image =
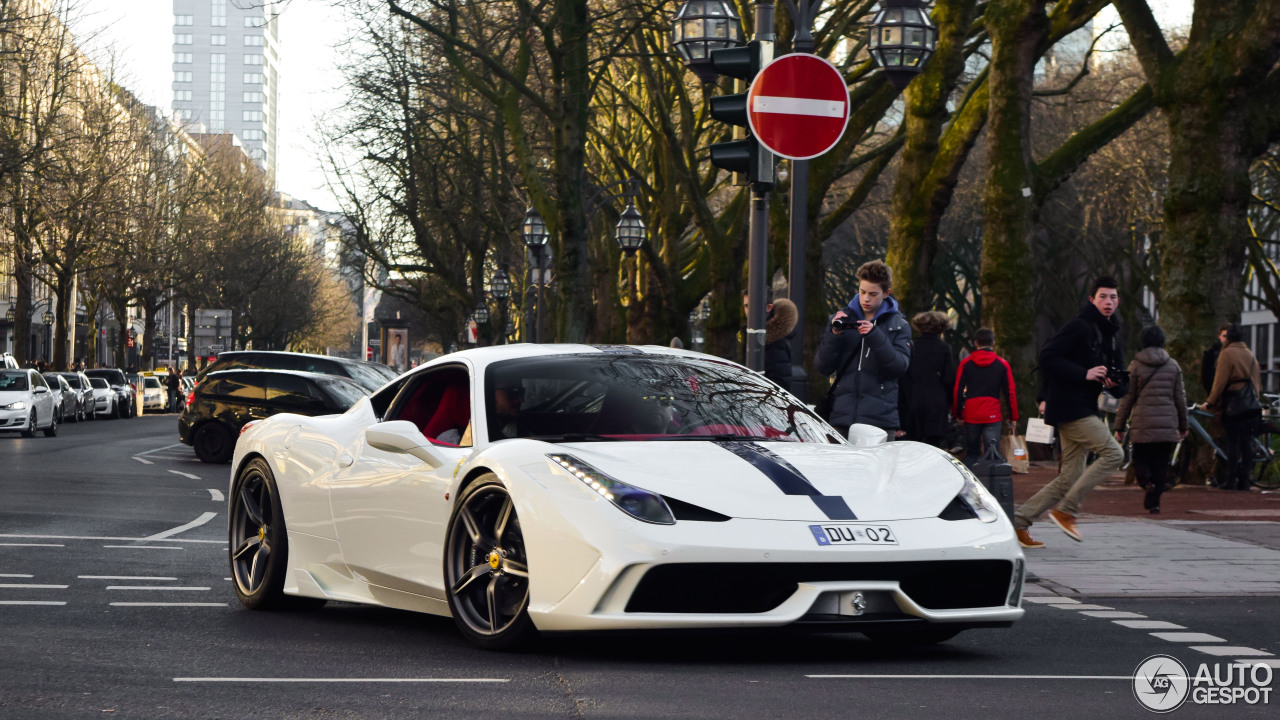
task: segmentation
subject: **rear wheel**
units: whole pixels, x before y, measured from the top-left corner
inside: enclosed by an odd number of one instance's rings
[[[234,448],[234,442],[230,431],[218,421],[210,421],[196,428],[193,444],[197,455],[202,462],[213,464],[227,463],[231,458]]]
[[[521,528],[509,493],[495,475],[487,473],[466,489],[455,508],[449,523],[445,551],[445,570],[446,592],[451,613],[460,630],[472,643],[487,649],[502,649],[514,646],[531,636],[534,629],[528,614],[529,596],[529,570]]]
[[[922,629],[869,631],[862,633],[870,640],[879,644],[892,644],[914,646],[922,646],[938,644],[952,639],[963,630],[940,627],[931,627]]]

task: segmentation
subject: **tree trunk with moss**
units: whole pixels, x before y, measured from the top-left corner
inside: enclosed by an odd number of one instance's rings
[[[989,68],[989,168],[983,202],[985,221],[981,267],[984,324],[995,330],[998,347],[1018,373],[1024,397],[1028,394],[1027,374],[1034,365],[1033,329],[1036,313],[1030,299],[1030,285],[1035,275],[1029,251],[1030,240],[1038,217],[1033,196],[1034,166],[1030,145],[1030,121],[1034,71],[1040,44],[1049,26],[1045,10],[1046,0],[994,0],[986,7],[985,22],[992,41],[992,56]]]
[[[1168,348],[1193,377],[1197,372],[1203,350],[1216,339],[1217,327],[1226,320],[1239,320],[1250,233],[1246,216],[1251,196],[1250,167],[1270,143],[1280,139],[1280,69],[1280,0],[1197,0],[1187,46],[1176,54],[1169,47],[1147,4],[1139,0],[1119,0],[1115,3],[1133,43],[1158,106],[1165,111],[1169,124],[1170,158],[1161,249],[1159,313],[1161,324],[1168,334]]]

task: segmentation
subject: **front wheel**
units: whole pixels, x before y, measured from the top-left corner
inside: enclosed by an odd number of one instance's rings
[[[529,572],[526,551],[518,517],[507,489],[494,474],[486,474],[470,485],[459,499],[449,523],[444,556],[446,591],[451,614],[463,635],[475,645],[488,649],[502,649],[515,646],[535,632],[528,614],[529,596]]]
[[[37,419],[35,414],[33,411],[29,418],[27,428],[21,432],[22,437],[27,438],[32,438],[35,436],[37,424]]]
[[[285,596],[283,586],[287,571],[288,549],[287,529],[273,474],[264,459],[256,458],[246,464],[237,476],[232,486],[229,514],[229,558],[234,590],[239,601],[248,609],[265,610],[320,606],[325,600]]]
[[[52,418],[48,427],[43,430],[45,437],[54,437],[57,435],[58,425],[58,419],[56,416]]]

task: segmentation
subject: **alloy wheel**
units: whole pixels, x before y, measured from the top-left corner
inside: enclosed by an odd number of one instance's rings
[[[516,634],[527,621],[526,611],[529,599],[529,574],[523,537],[511,498],[505,487],[495,481],[478,487],[464,497],[451,525],[446,558],[446,581],[456,619],[478,637],[498,638],[506,634]]]
[[[271,488],[262,473],[255,468],[249,468],[242,478],[231,510],[230,533],[233,548],[231,558],[234,580],[243,595],[252,595],[258,591],[265,580],[268,563],[272,550],[272,525],[274,521]]]

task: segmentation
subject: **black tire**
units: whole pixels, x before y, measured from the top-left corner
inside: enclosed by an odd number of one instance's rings
[[[42,431],[46,437],[56,437],[58,429],[58,419],[56,416],[52,418],[49,426]]]
[[[871,641],[880,644],[892,644],[910,646],[922,646],[935,645],[950,640],[964,630],[941,627],[931,627],[918,629],[904,630],[865,631],[863,634]]]
[[[512,648],[534,636],[536,631],[528,615],[529,593],[528,563],[518,517],[506,488],[494,474],[487,474],[480,477],[461,494],[449,521],[444,552],[445,590],[452,617],[463,635],[472,643],[482,648],[496,650]]]
[[[287,569],[288,551],[287,527],[273,475],[268,464],[260,458],[253,458],[240,470],[232,486],[229,510],[229,559],[234,591],[243,606],[252,610],[306,609],[322,606],[326,600],[315,598],[304,598],[285,595],[283,589]]]
[[[206,422],[196,428],[192,442],[198,458],[203,462],[211,464],[221,464],[229,462],[234,452],[235,440],[230,430],[220,422],[215,420]]]
[[[29,417],[28,427],[21,432],[22,437],[27,438],[33,438],[35,435],[37,424],[37,418],[34,410]]]

